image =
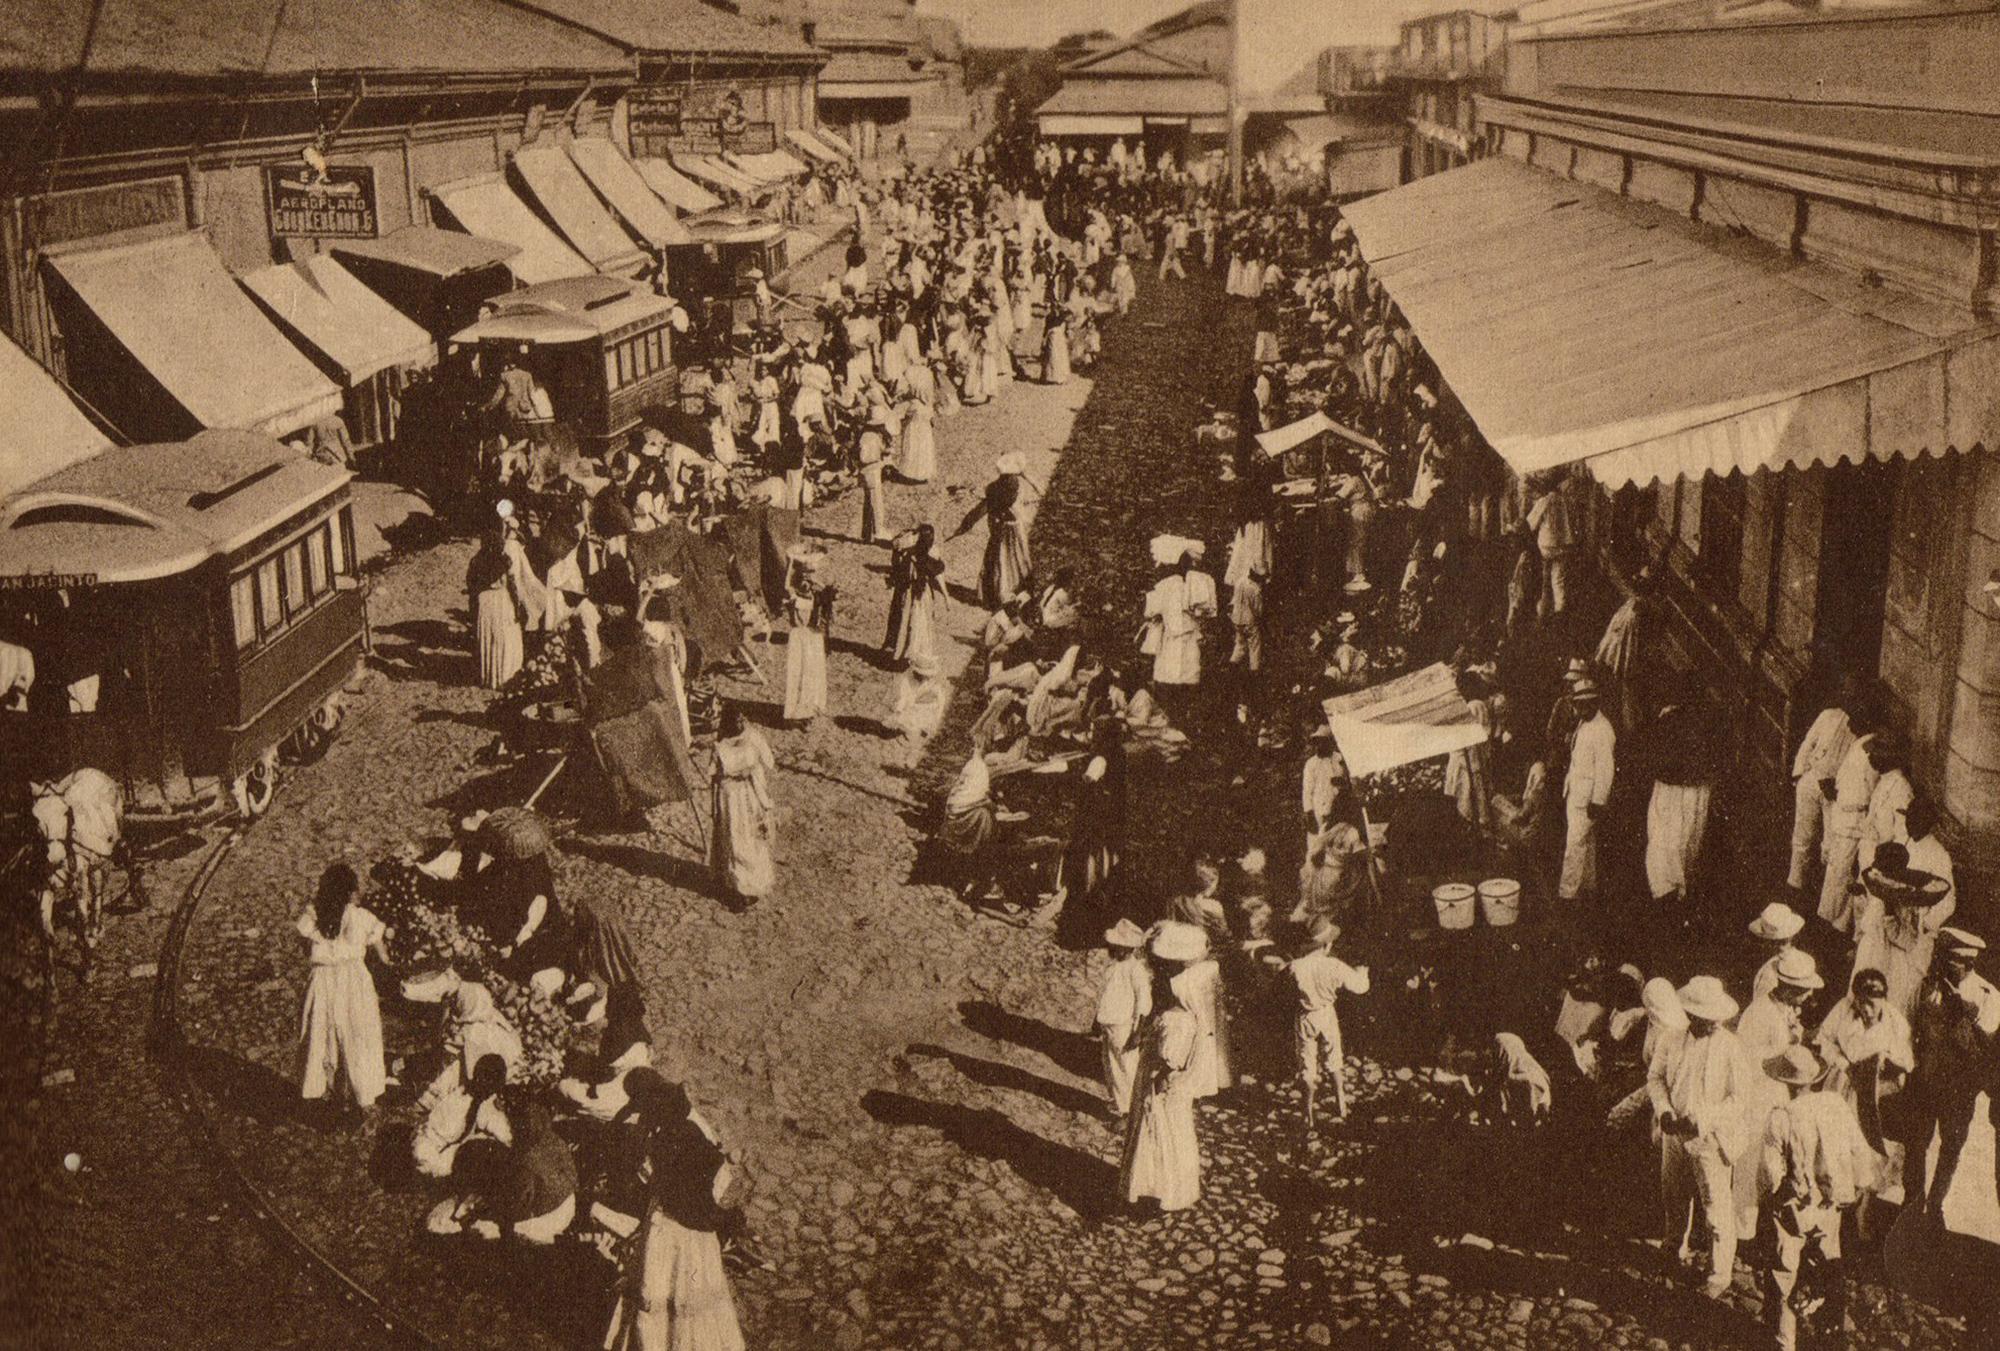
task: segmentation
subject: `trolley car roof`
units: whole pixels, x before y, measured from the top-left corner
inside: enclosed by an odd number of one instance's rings
[[[0,503],[0,578],[27,581],[39,576],[88,576],[100,583],[146,581],[175,575],[236,551],[286,519],[330,497],[347,483],[352,475],[262,435],[245,431],[210,429],[183,443],[111,448],[31,484]]]
[[[664,322],[673,309],[668,300],[637,282],[595,275],[536,284],[497,296],[482,306],[482,318],[453,335],[451,342],[465,344],[484,342],[563,343],[589,341],[648,320]]]

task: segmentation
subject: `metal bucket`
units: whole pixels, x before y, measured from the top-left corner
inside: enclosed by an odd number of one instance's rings
[[[1477,889],[1478,904],[1485,924],[1491,927],[1506,927],[1515,924],[1520,916],[1521,888],[1519,881],[1497,877],[1480,883]]]
[[[1438,885],[1432,893],[1440,927],[1449,930],[1461,930],[1473,927],[1477,912],[1477,892],[1472,884],[1455,882]]]

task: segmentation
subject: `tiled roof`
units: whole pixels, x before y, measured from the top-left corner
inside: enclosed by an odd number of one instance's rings
[[[777,57],[811,57],[819,54],[792,29],[778,24],[761,24],[697,0],[507,0],[549,14],[592,31],[633,52],[750,55]]]

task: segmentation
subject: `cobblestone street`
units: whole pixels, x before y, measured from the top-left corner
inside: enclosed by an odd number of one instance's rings
[[[1352,1056],[1357,1109],[1318,1151],[1303,1147],[1297,1093],[1261,1070],[1289,1052],[1288,1030],[1244,1049],[1262,1081],[1201,1109],[1205,1198],[1192,1212],[1140,1222],[1113,1213],[1117,1131],[1104,1117],[1089,1024],[1102,958],[1074,945],[1090,916],[1048,930],[970,914],[940,886],[910,882],[926,812],[964,754],[978,680],[963,681],[939,744],[910,772],[875,728],[893,679],[876,658],[887,606],[884,550],[853,543],[860,503],[850,496],[808,513],[829,547],[842,605],[829,649],[832,716],[804,731],[776,727],[779,890],[739,915],[717,897],[683,817],[660,836],[579,833],[563,840],[563,886],[614,900],[637,939],[662,1061],[745,1160],[755,1185],[747,1222],[774,1269],[735,1282],[753,1348],[1344,1346],[1701,1347],[1754,1340],[1748,1279],[1719,1311],[1670,1281],[1640,1237],[1657,1227],[1643,1156],[1611,1193],[1554,1197],[1554,1141],[1527,1147],[1450,1135],[1411,1073]],[[390,1180],[413,1113],[405,1091],[360,1127],[322,1128],[297,1110],[293,1054],[305,967],[293,923],[322,867],[343,858],[363,871],[405,843],[436,844],[464,811],[524,800],[553,762],[500,754],[463,621],[464,540],[396,557],[378,573],[371,603],[375,669],[324,758],[291,769],[275,806],[222,865],[188,935],[180,1005],[197,1077],[229,1155],[306,1239],[437,1342],[473,1348],[595,1345],[604,1306],[563,1310],[549,1289],[587,1290],[610,1273],[442,1258],[420,1229],[427,1196]],[[145,1047],[155,974],[169,916],[200,852],[154,867],[149,913],[115,920],[89,990],[62,978],[60,1025],[29,1120],[37,1265],[28,1345],[366,1346],[380,1332],[313,1285],[221,1183]],[[1188,440],[1203,399],[1231,399],[1251,344],[1251,315],[1206,280],[1155,287],[1148,277],[1134,314],[1108,323],[1099,377],[1055,388],[1022,381],[939,426],[940,476],[890,490],[891,525],[956,526],[1002,452],[1019,451],[1048,493],[1031,534],[1038,564],[1073,568],[1086,627],[1122,648],[1148,581],[1146,538],[1165,529],[1225,545],[1227,504]],[[1191,751],[1176,763],[1134,761],[1134,856],[1164,868],[1221,825],[1293,819],[1297,769],[1290,753],[1239,754],[1218,708],[1190,710]],[[1953,1346],[1958,1327],[1890,1298],[1867,1321],[1867,1346]],[[774,724],[783,649],[752,645],[773,686],[733,678],[723,691]],[[428,1011],[384,997],[392,1057],[430,1041]],[[948,673],[964,669],[982,614],[953,605]],[[944,547],[954,582],[976,578],[981,531]],[[1364,1020],[1349,1050],[1371,1051]]]

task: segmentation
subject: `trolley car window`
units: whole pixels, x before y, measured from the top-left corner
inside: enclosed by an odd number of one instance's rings
[[[230,596],[236,649],[240,650],[253,646],[258,636],[256,604],[253,578],[247,574],[233,580],[230,589]]]
[[[661,332],[654,329],[645,335],[649,371],[657,371],[665,365],[662,349]]]
[[[284,628],[285,620],[280,591],[279,562],[275,557],[263,562],[256,570],[257,596],[261,630],[268,637]]]
[[[619,386],[631,383],[634,378],[634,367],[632,345],[628,342],[620,344],[618,348],[619,370]]]
[[[351,553],[349,548],[351,527],[351,510],[344,506],[335,517],[330,535],[332,558],[332,570],[337,575],[345,575],[350,571],[349,560]]]
[[[329,562],[329,538],[337,527],[337,522],[329,521],[306,538],[307,583],[310,595],[315,599],[324,594],[331,586]]]
[[[605,382],[608,389],[616,389],[618,385],[618,358],[615,350],[607,350],[604,355],[605,365]]]
[[[304,549],[302,544],[293,544],[282,553],[285,610],[289,617],[296,617],[308,608],[308,600],[305,583]]]

